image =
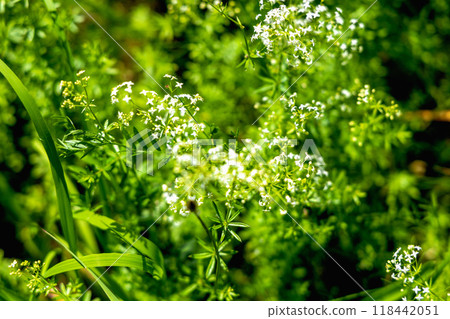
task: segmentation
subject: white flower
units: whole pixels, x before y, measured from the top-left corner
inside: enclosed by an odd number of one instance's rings
[[[407,300],[406,296],[402,298],[402,301],[407,301]]]
[[[398,248],[394,254],[393,255],[395,259],[400,251],[401,251],[401,248],[402,247]]]
[[[418,294],[421,290],[417,285],[416,287],[412,289],[415,293],[416,294]]]
[[[421,294],[418,295],[414,298],[417,299],[418,301],[422,301],[420,300],[424,299]]]
[[[131,100],[131,96],[130,98],[127,94],[122,100],[126,102],[127,103]]]
[[[17,261],[15,260],[7,267],[12,268],[13,268],[17,265]]]
[[[424,287],[423,289],[422,287],[422,291],[425,295],[425,293],[430,293],[429,287]]]
[[[183,84],[184,83],[177,82],[176,83],[175,87],[180,88],[182,88]]]
[[[169,78],[171,80],[176,80],[176,77],[169,74],[165,74],[164,76],[165,78]]]
[[[170,205],[171,205],[177,202],[178,198],[179,197],[175,194],[171,194],[167,196],[166,197],[166,202]]]
[[[145,96],[147,95],[148,92],[149,94],[149,91],[145,90],[143,90],[139,93]]]
[[[132,90],[131,86],[127,86],[127,88],[123,91],[129,92],[131,95],[132,92]]]
[[[159,105],[158,103],[157,109],[159,112],[163,111],[165,109],[163,104],[161,102]]]

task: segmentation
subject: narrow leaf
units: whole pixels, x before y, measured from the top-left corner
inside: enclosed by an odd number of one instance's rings
[[[94,277],[96,283],[97,281],[107,296],[111,301],[116,301],[120,300],[115,295],[107,286],[103,281],[101,277],[97,275],[94,271],[88,268],[75,253],[68,248],[63,241],[64,240],[61,240],[55,235],[43,229],[44,232],[56,241],[73,256],[76,262],[82,267],[79,268],[86,268],[90,274]],[[46,277],[48,271],[44,273],[43,272],[43,276]]]
[[[122,267],[135,268],[153,274],[153,267],[151,261],[146,257],[135,254],[107,253],[103,253],[101,254],[93,254],[85,256],[79,258],[84,265],[80,264],[77,260],[73,259],[66,260],[57,264],[46,271],[43,277],[48,277],[70,271],[77,270],[89,267],[91,268],[102,267]]]
[[[16,93],[27,111],[35,127],[48,156],[51,167],[56,190],[58,204],[61,223],[63,234],[68,243],[70,248],[73,252],[77,251],[76,237],[69,195],[64,173],[53,138],[33,98],[20,80],[8,66],[0,59],[0,71],[5,77]]]
[[[125,228],[113,219],[90,211],[85,211],[74,215],[75,219],[83,220],[100,229],[112,231],[120,239],[130,246],[132,245],[140,254],[148,258],[152,264],[153,271],[152,275],[156,278],[161,278],[165,276],[164,259],[160,249],[151,241],[145,237],[141,237],[137,240],[129,234]]]
[[[208,265],[206,273],[206,278],[210,277],[214,271],[215,266],[216,262],[216,260],[215,256],[212,256]]]

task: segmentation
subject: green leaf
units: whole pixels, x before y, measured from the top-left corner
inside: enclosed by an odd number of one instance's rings
[[[100,229],[112,231],[120,239],[137,250],[140,254],[151,260],[153,271],[152,275],[157,279],[165,277],[164,259],[160,249],[150,240],[144,237],[140,237],[138,240],[130,235],[124,227],[111,218],[88,211],[74,214],[75,219],[83,220]]]
[[[60,239],[55,235],[50,233],[50,232],[43,230],[44,232],[56,241],[73,256],[74,260],[81,266],[80,269],[82,268],[86,268],[90,274],[94,277],[96,283],[97,281],[107,296],[111,301],[117,301],[120,299],[115,296],[115,295],[107,286],[103,281],[101,277],[102,277],[102,275],[98,276],[94,271],[88,268],[78,256],[65,245],[64,241]],[[50,271],[46,271],[43,275],[44,277],[48,277],[47,274]]]
[[[56,191],[60,218],[63,234],[68,243],[71,250],[75,252],[77,251],[76,237],[69,195],[64,173],[54,141],[46,124],[33,98],[20,80],[8,66],[0,59],[0,71],[5,77],[16,93],[27,111],[36,129],[49,159]]]
[[[242,242],[241,238],[239,236],[237,233],[230,229],[228,230],[232,236],[240,242]]]
[[[235,212],[231,215],[231,209],[230,212],[230,218],[229,216],[228,221],[232,221],[236,218],[237,218],[240,213],[240,212],[239,210]]]
[[[207,252],[203,252],[205,253],[201,253],[193,254],[191,257],[195,259],[203,259],[208,258],[212,256],[212,254]]]
[[[216,260],[215,256],[212,256],[209,263],[207,267],[206,276],[206,278],[210,277],[214,271],[215,266],[216,262]]]
[[[250,227],[249,225],[241,222],[232,222],[228,224],[229,226],[240,227]]]
[[[208,245],[207,243],[200,239],[198,239],[198,242],[200,245],[201,246],[206,250],[209,252],[214,253],[214,248]]]
[[[153,273],[153,266],[151,261],[146,257],[134,254],[110,253],[104,253],[100,254],[92,254],[78,258],[81,260],[82,264],[75,259],[66,260],[57,264],[46,271],[43,277],[49,277],[66,272],[91,267],[89,268],[104,267],[123,267],[136,268],[151,274]]]

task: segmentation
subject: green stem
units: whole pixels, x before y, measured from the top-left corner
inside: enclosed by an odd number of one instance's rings
[[[214,291],[217,297],[217,290],[218,282],[220,274],[220,267],[221,267],[220,263],[220,259],[219,252],[216,242],[213,237],[211,232],[197,212],[195,212],[195,215],[199,221],[203,228],[207,234],[214,248],[216,261],[216,278],[214,286]]]

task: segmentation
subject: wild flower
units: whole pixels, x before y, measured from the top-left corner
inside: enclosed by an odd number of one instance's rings
[[[322,4],[315,5],[313,0],[306,0],[290,2],[290,4],[284,4],[284,1],[278,1],[272,0],[268,1],[260,0],[260,7],[261,13],[256,16],[257,23],[254,27],[254,31],[251,41],[260,41],[263,47],[257,50],[257,56],[270,55],[268,56],[287,55],[286,61],[293,67],[298,67],[303,62],[309,65],[313,63],[315,57],[314,50],[319,42],[333,42],[338,39],[343,33],[344,20],[342,16],[342,10],[337,7],[333,13],[324,5]],[[344,58],[351,58],[351,52],[361,50],[357,39],[352,39],[347,43],[343,42],[338,48],[340,49]],[[355,25],[356,21],[352,20],[351,28],[356,29]],[[364,27],[360,23],[357,27]]]
[[[132,90],[134,83],[129,81],[121,84],[113,88],[111,92],[111,103],[120,106],[121,101],[131,105],[132,111],[128,112],[118,111],[119,126],[124,127],[129,126],[131,121],[134,120],[143,124],[152,131],[152,138],[157,139],[161,138],[165,136],[170,138],[169,145],[189,139],[198,137],[206,127],[203,123],[196,123],[195,116],[199,110],[198,103],[203,100],[201,96],[197,94],[193,95],[187,94],[174,94],[176,90],[182,88],[182,83],[176,81],[176,77],[167,74],[163,77],[169,78],[169,89],[174,93],[161,96],[153,91],[142,90],[138,95],[134,95]]]
[[[294,93],[287,98],[284,95],[280,100],[283,102],[287,101],[287,107],[292,115],[290,117],[291,120],[293,120],[297,134],[306,133],[305,125],[309,120],[314,119],[319,119],[323,117],[325,108],[326,107],[322,102],[314,100],[310,103],[306,103],[298,105],[296,105],[295,98],[297,97],[297,93]]]
[[[75,82],[62,80],[60,83],[60,89],[62,89],[62,95],[64,99],[63,104],[62,102],[61,107],[66,108],[72,109],[76,107],[80,107],[85,108],[87,107],[89,103],[86,88],[88,86],[88,82],[91,77],[82,75],[86,72],[82,70],[77,73],[77,79]]]
[[[421,301],[422,300],[432,300],[431,283],[421,278],[421,273],[422,265],[418,260],[419,253],[422,249],[420,246],[408,245],[407,249],[398,248],[393,254],[393,258],[387,261],[386,266],[386,272],[391,274],[391,278],[396,281],[401,281],[404,287],[402,291],[406,290],[406,295],[401,299],[405,301],[408,300],[408,295],[413,293],[413,300]]]
[[[56,285],[55,283],[44,278],[41,274],[41,270],[43,265],[40,260],[36,261],[32,263],[26,260],[19,263],[15,260],[8,266],[12,269],[9,275],[27,279],[27,287],[30,289],[31,293],[38,295],[41,294],[47,295],[54,289]]]
[[[36,296],[43,295],[55,300],[62,300],[69,301],[78,300],[82,295],[84,290],[83,285],[76,280],[74,282],[71,278],[67,284],[61,283],[58,286],[53,278],[45,278],[42,274],[42,267],[45,265],[39,260],[32,262],[25,260],[19,263],[19,262],[15,260],[7,267],[11,268],[10,275],[26,281],[26,285],[32,294]]]

